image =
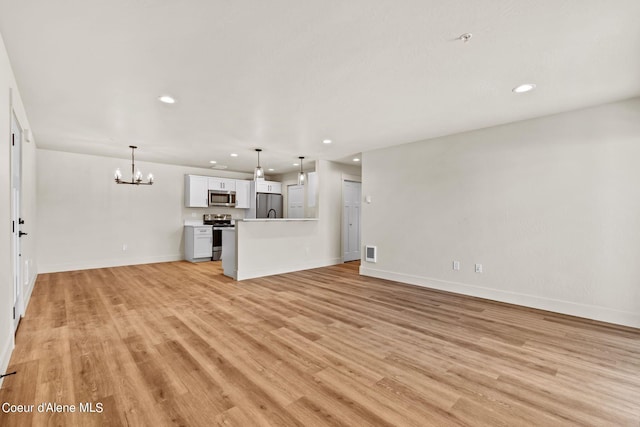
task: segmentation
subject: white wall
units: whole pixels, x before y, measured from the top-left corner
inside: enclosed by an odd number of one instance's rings
[[[359,168],[328,161],[321,160],[316,162],[316,170],[318,174],[318,220],[306,222],[246,222],[237,225],[237,272],[239,280],[336,264],[342,262],[341,241],[342,191],[342,179],[344,175],[359,175]]]
[[[13,108],[22,127],[26,129],[30,128],[2,38],[0,37],[0,141],[2,141],[0,152],[0,219],[4,226],[0,227],[0,373],[4,373],[8,365],[13,343],[13,272],[11,250],[11,185],[10,181],[11,161],[10,151],[11,113]],[[35,217],[36,207],[35,184],[35,142],[23,143],[22,202],[21,215],[26,221],[24,229],[29,235],[22,239],[22,261],[30,266],[28,274],[24,278],[22,290],[26,305],[37,274],[37,267],[35,263],[35,249],[36,225]]]
[[[193,174],[248,179],[252,175],[246,174],[135,161],[145,176],[152,171],[156,182],[151,186],[117,185],[113,179],[114,170],[119,167],[126,179],[130,179],[130,160],[38,149],[37,153],[38,175],[38,259],[40,272],[49,272],[168,261],[183,259],[183,225],[185,220],[201,220],[203,213],[230,213],[236,218],[244,218],[244,210],[224,207],[208,208],[184,208],[184,174]],[[127,245],[127,250],[123,252],[123,245]],[[129,150],[124,146],[123,151]]]
[[[640,98],[628,101],[369,152],[363,155],[363,196],[371,195],[372,204],[363,203],[362,244],[378,245],[378,263],[362,263],[361,273],[368,275],[617,323],[640,327],[640,112]],[[451,270],[453,259],[462,263],[460,272]],[[474,263],[483,263],[484,273],[474,273]]]

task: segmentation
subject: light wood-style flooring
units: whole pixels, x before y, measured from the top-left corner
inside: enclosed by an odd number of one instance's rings
[[[176,262],[39,275],[26,315],[21,323],[9,370],[18,374],[7,377],[0,392],[0,402],[28,405],[50,402],[77,406],[80,402],[102,403],[103,413],[56,413],[0,414],[0,426],[56,425],[180,426],[441,426],[454,425],[497,426],[640,425],[640,330],[358,276],[356,263],[239,282],[221,276],[220,264]]]

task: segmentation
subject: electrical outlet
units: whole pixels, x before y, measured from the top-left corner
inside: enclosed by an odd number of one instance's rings
[[[458,261],[453,261],[453,270],[458,271],[460,270],[460,262]]]
[[[478,273],[482,273],[483,271],[482,264],[475,264],[475,272]]]

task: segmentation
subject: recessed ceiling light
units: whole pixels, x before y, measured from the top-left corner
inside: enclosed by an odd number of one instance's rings
[[[299,166],[299,163],[293,163],[293,166]]]
[[[238,154],[236,153],[231,153],[230,156],[233,157],[238,157]]]
[[[218,162],[214,160],[211,160],[210,162],[211,164],[215,164]]]
[[[536,88],[536,85],[532,83],[526,83],[528,84],[523,84],[516,87],[511,90],[515,93],[523,93],[528,92]]]
[[[359,162],[360,160],[360,158],[353,158],[354,163],[355,162]]]
[[[270,168],[267,170],[271,172],[275,170],[276,169]]]
[[[176,102],[174,98],[168,95],[163,95],[158,98],[161,102],[169,104],[172,104]]]
[[[332,142],[332,140],[328,139],[326,139],[322,141],[324,145],[325,144],[331,144]]]

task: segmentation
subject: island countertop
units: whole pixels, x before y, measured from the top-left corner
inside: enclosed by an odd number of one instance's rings
[[[293,222],[314,221],[318,221],[318,218],[249,218],[247,219],[236,219],[236,222],[242,221],[247,222]]]

